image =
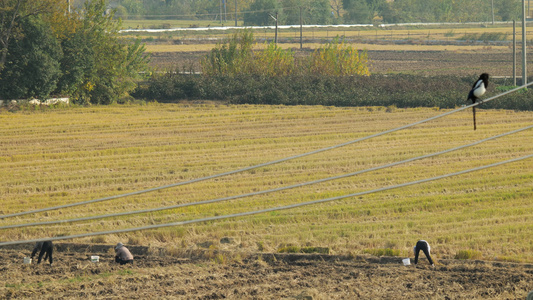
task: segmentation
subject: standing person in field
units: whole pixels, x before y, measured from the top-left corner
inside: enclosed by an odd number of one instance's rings
[[[414,264],[417,265],[418,261],[419,253],[421,251],[423,251],[428,260],[432,267],[436,267],[434,265],[434,263],[430,255],[430,246],[427,241],[423,240],[419,240],[414,248],[414,252],[415,256]]]
[[[44,258],[45,262],[48,259],[51,267],[53,260],[53,246],[52,241],[46,241],[44,242],[37,242],[32,252],[31,256],[32,260],[33,258],[38,251],[40,251],[38,259],[38,265],[40,263],[44,254]]]
[[[129,250],[121,243],[118,243],[116,247],[115,248],[116,253],[115,258],[115,262],[119,263],[122,265],[130,263],[131,265],[133,262],[133,256]]]

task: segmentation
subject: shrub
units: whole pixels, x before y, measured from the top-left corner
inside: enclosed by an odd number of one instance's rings
[[[281,246],[277,249],[278,253],[314,253],[329,254],[330,252],[330,248],[324,247],[300,247],[292,245],[279,245]]]
[[[458,39],[461,40],[468,40],[485,41],[483,42],[492,41],[505,41],[507,38],[507,34],[499,32],[485,32],[481,34],[476,33],[466,34],[460,38]]]
[[[91,242],[94,243],[102,244],[107,242],[106,238],[104,238],[106,237],[102,235],[100,236],[96,236],[91,238]]]
[[[472,250],[460,250],[456,253],[455,258],[456,259],[460,259],[464,260],[469,259],[480,259],[482,258],[482,254],[480,251]]]
[[[223,44],[219,44],[205,57],[201,61],[202,73],[207,76],[235,76],[245,74],[250,74],[273,77],[286,76],[297,73],[302,74],[329,75],[369,75],[368,64],[368,59],[366,51],[361,52],[337,38],[314,52],[306,63],[296,65],[294,54],[291,50],[284,50],[273,43],[267,44],[265,51],[252,51],[253,35],[252,30],[244,30],[225,40]]]
[[[270,43],[265,50],[256,54],[254,62],[254,68],[253,73],[268,76],[286,76],[293,73],[295,69],[295,62],[294,55],[291,50],[284,50],[276,45],[275,43]]]
[[[366,249],[362,252],[376,256],[400,256],[400,250],[396,249],[384,248],[380,249]]]
[[[318,49],[310,56],[309,65],[309,73],[313,74],[332,75],[370,75],[368,68],[368,57],[366,51],[359,52],[359,51],[351,46],[346,44],[337,37],[332,43],[329,43]]]
[[[326,254],[330,254],[330,248],[326,247],[305,247],[300,250],[303,253],[317,253]]]
[[[286,245],[288,246],[283,246],[279,248],[278,249],[278,253],[296,253],[300,252],[300,248],[296,246]]]
[[[202,72],[206,75],[230,75],[242,73],[246,73],[252,60],[252,54],[253,32],[250,30],[246,30],[236,33],[230,38],[225,40],[223,44],[218,44],[201,62]]]
[[[459,78],[455,76],[425,77],[401,74],[397,75],[347,76],[294,74],[285,76],[269,76],[257,74],[243,74],[231,76],[218,75],[210,76],[172,74],[155,75],[146,82],[142,83],[132,95],[137,98],[154,99],[164,102],[182,100],[220,100],[238,104],[272,104],[295,105],[356,106],[381,106],[390,108],[423,107],[452,108],[467,104],[466,96],[471,85],[472,77]],[[487,109],[496,108],[500,109],[533,110],[533,88],[524,91],[506,95],[494,101],[482,104],[480,108]],[[493,83],[497,87],[497,82]]]

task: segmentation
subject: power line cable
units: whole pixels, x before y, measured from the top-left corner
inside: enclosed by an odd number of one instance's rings
[[[71,207],[89,204],[131,196],[160,190],[169,188],[198,182],[238,173],[283,162],[311,155],[342,147],[383,135],[405,129],[456,113],[496,99],[500,97],[527,87],[533,83],[533,82],[528,83],[528,84],[518,87],[478,102],[432,117],[406,125],[378,133],[354,140],[340,144],[324,148],[301,154],[277,160],[256,165],[236,170],[221,173],[195,179],[163,186],[128,193],[91,200],[40,209],[4,215],[0,216],[0,219],[54,210]]]
[[[317,180],[266,190],[233,196],[190,203],[185,203],[169,206],[133,211],[102,215],[71,219],[50,221],[8,225],[4,226],[0,226],[0,229],[7,229],[34,226],[49,225],[76,222],[93,220],[97,219],[137,214],[154,212],[191,206],[200,205],[232,200],[252,196],[264,194],[291,189],[324,182],[353,176],[365,173],[399,165],[418,160],[436,156],[481,144],[481,143],[517,133],[533,128],[533,125],[518,129],[512,131],[487,138],[468,144],[452,148],[442,151],[407,159],[400,161],[359,171]]]
[[[100,235],[104,235],[154,229],[166,227],[180,226],[190,224],[246,216],[269,212],[289,209],[338,200],[358,196],[384,191],[413,185],[428,182],[481,170],[523,160],[533,158],[533,153],[525,156],[478,167],[425,179],[418,180],[396,185],[377,189],[329,198],[283,206],[227,215],[203,218],[177,222],[145,226],[141,227],[121,229],[108,231],[94,232],[67,236],[63,236],[35,239],[4,242],[0,242],[0,247],[10,245],[48,241],[63,240],[79,238]]]

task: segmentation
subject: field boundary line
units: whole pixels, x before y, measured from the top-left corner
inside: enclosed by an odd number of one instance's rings
[[[113,234],[169,227],[179,226],[196,223],[214,221],[218,220],[259,214],[269,212],[289,209],[328,202],[342,199],[390,190],[413,185],[432,181],[486,169],[526,159],[533,158],[533,154],[477,167],[465,170],[424,179],[418,180],[396,185],[340,196],[305,202],[284,206],[270,208],[259,210],[219,216],[176,222],[152,225],[140,227],[122,229],[107,231],[95,232],[65,236],[60,236],[45,238],[4,242],[0,242],[0,247],[10,245],[31,243],[47,241],[65,240],[92,236]]]
[[[133,211],[124,212],[104,215],[99,215],[81,218],[60,220],[18,224],[0,226],[0,229],[8,229],[34,226],[59,224],[93,220],[98,219],[154,212],[191,206],[215,203],[264,194],[286,190],[305,186],[349,177],[369,172],[383,169],[411,162],[418,160],[437,156],[470,147],[478,145],[485,142],[517,133],[533,128],[533,125],[525,127],[480,140],[472,143],[459,146],[445,150],[428,154],[407,159],[400,161],[379,166],[345,174],[316,180],[267,190],[220,198],[189,203],[183,203],[170,206]]]
[[[315,154],[339,148],[376,137],[405,129],[437,119],[471,108],[496,99],[507,94],[520,90],[528,86],[533,84],[533,82],[528,83],[528,84],[520,86],[478,102],[458,108],[454,110],[416,122],[357,139],[336,145],[293,156],[256,165],[235,170],[212,175],[172,184],[118,195],[85,201],[34,210],[4,215],[0,215],[0,219],[2,219],[36,213],[83,205],[89,204],[121,198],[160,190],[198,182],[238,173],[287,161]]]

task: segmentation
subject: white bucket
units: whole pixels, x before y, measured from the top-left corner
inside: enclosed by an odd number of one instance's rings
[[[99,262],[99,256],[92,256],[90,257],[91,261],[91,262],[95,263]]]
[[[403,259],[402,261],[405,267],[406,266],[410,265],[410,259],[408,258]]]
[[[24,257],[24,262],[23,260],[24,264],[31,264],[32,260],[30,257]]]

